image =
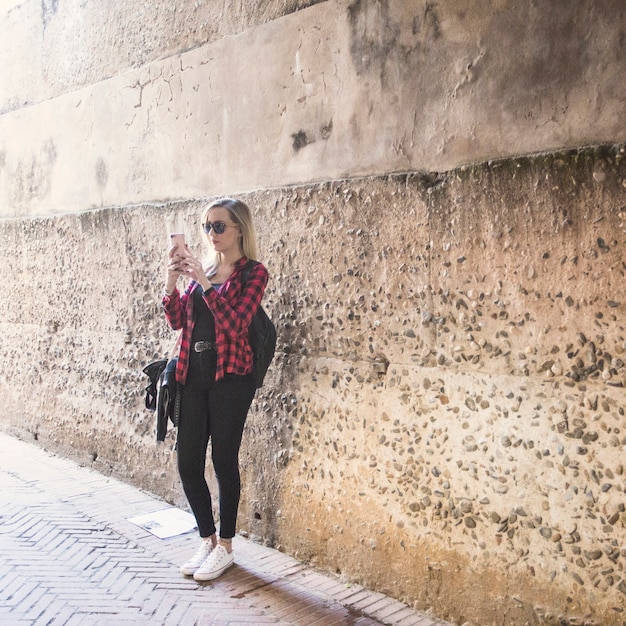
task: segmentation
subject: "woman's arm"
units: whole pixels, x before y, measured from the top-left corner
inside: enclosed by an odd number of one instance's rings
[[[162,301],[166,319],[170,327],[174,330],[179,330],[184,327],[186,318],[185,313],[185,304],[188,296],[187,292],[181,296],[177,288],[175,288],[173,293],[164,295]]]
[[[178,248],[175,245],[168,250],[167,269],[165,284],[165,292],[162,301],[167,322],[174,331],[183,328],[186,318],[186,303],[189,296],[189,286],[182,297],[176,286],[179,276],[184,273],[181,264],[183,257],[177,252]]]

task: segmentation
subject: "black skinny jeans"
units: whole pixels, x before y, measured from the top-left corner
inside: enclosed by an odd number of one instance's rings
[[[212,461],[219,489],[220,537],[226,539],[234,538],[241,487],[238,456],[245,422],[256,388],[253,375],[240,376],[229,374],[215,383],[215,352],[191,353],[187,381],[182,390],[181,412],[178,429],[177,454],[179,473],[185,494],[195,517],[201,537],[209,537],[216,532],[210,491],[205,478],[206,456],[209,438],[211,439]]]

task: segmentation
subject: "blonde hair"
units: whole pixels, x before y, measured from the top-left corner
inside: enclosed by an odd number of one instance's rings
[[[256,234],[251,212],[248,206],[242,201],[226,197],[215,200],[204,210],[201,223],[204,224],[207,220],[209,212],[213,209],[218,207],[227,209],[233,222],[239,226],[241,234],[240,246],[240,250],[243,255],[249,259],[257,261],[258,253]],[[207,273],[210,275],[216,272],[222,262],[222,254],[212,249],[208,257]]]

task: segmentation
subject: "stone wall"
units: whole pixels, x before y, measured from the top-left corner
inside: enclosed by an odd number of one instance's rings
[[[79,0],[28,0],[5,12],[0,27],[5,66],[0,86],[0,216],[33,216],[225,194],[392,172],[447,171],[468,163],[558,149],[610,143],[623,139],[625,6],[621,0],[583,1],[565,6],[557,0],[540,7],[508,1],[488,6],[482,1],[436,3],[393,0],[326,1],[285,15],[281,12],[311,3],[252,2],[254,9],[225,9],[231,3],[196,0],[185,9],[156,2],[138,3],[110,2],[98,9]]]
[[[246,534],[460,624],[623,624],[626,592],[624,481],[625,224],[626,202],[623,5],[616,1],[517,7],[516,3],[308,2],[240,4],[198,1],[181,7],[112,2],[107,11],[75,1],[33,1],[0,3],[1,47],[12,60],[0,76],[0,229],[5,243],[0,278],[7,287],[1,307],[0,428],[127,479],[184,507],[172,450],[175,433],[156,445],[153,416],[143,408],[144,364],[167,353],[175,342],[160,313],[164,252],[169,230],[183,228],[195,250],[203,245],[197,217],[208,199],[222,193],[237,194],[254,207],[262,258],[272,274],[264,302],[279,328],[278,354],[249,418],[242,454],[244,488],[239,527]]]
[[[436,613],[477,624],[621,624],[624,605],[624,413],[625,287],[626,168],[624,146],[615,150],[565,153],[456,170],[431,180],[417,175],[351,181],[298,190],[279,200],[278,208],[298,234],[282,247],[280,265],[273,270],[284,296],[273,304],[288,319],[281,332],[289,347],[280,375],[293,374],[276,415],[252,425],[250,438],[259,442],[275,431],[280,443],[271,451],[277,470],[259,465],[255,456],[246,456],[247,485],[255,485],[249,516],[259,535],[276,537],[291,552],[425,607],[433,605]],[[331,235],[340,242],[320,256],[319,243]],[[254,506],[260,484],[268,494]]]

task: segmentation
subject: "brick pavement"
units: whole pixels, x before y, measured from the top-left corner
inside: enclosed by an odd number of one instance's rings
[[[179,575],[178,565],[196,550],[196,532],[162,540],[126,520],[130,517],[151,513],[168,505],[154,496],[49,453],[36,446],[0,433],[0,625],[117,626],[132,624],[222,626],[273,624],[280,626],[370,626],[381,624],[400,626],[444,626],[448,623],[412,609],[400,602],[356,585],[349,586],[284,554],[238,536],[234,541],[237,563],[218,580],[204,585]]]

